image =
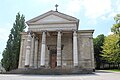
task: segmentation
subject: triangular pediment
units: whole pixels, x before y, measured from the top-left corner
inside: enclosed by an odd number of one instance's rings
[[[69,20],[59,17],[55,15],[51,15],[47,16],[41,19],[36,21],[35,23],[46,22],[47,23],[60,22],[64,21],[65,22],[69,21]]]
[[[28,21],[27,22],[28,25],[33,24],[40,24],[53,23],[67,23],[74,22],[78,23],[79,21],[79,20],[73,17],[59,12],[55,11],[50,11],[48,12],[43,14]]]

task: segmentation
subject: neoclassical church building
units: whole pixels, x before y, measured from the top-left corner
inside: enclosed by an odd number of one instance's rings
[[[26,22],[26,23],[28,26],[28,32],[21,32],[21,45],[19,58],[19,62],[18,69],[20,69],[24,68],[40,70],[45,69],[52,70],[56,70],[59,72],[63,71],[65,74],[65,72],[72,73],[87,72],[85,71],[91,72],[95,69],[94,65],[94,61],[93,42],[93,34],[94,30],[78,30],[79,24],[79,19],[76,18],[62,13],[60,12],[51,10]]]

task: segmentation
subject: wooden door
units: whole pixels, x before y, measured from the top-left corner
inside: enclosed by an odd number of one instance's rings
[[[50,60],[50,66],[53,70],[57,65],[57,60],[56,51],[51,51]]]
[[[54,53],[51,57],[51,67],[52,69],[56,67],[56,55]]]

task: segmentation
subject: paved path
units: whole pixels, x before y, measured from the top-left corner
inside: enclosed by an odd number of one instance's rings
[[[90,74],[82,75],[84,74],[80,75],[48,75],[50,76],[46,75],[23,75],[19,74],[15,75],[11,74],[0,74],[0,80],[120,80],[120,72],[110,72],[102,71],[98,71],[94,74]]]

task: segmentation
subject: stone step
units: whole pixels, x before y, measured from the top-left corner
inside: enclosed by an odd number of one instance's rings
[[[88,73],[86,74],[92,73],[92,71],[86,70],[82,70],[74,68],[70,69],[52,69],[40,68],[36,69],[30,68],[25,68],[21,69],[18,69],[7,72],[5,73],[10,74],[34,74],[47,75],[56,75],[69,74],[85,74]]]

